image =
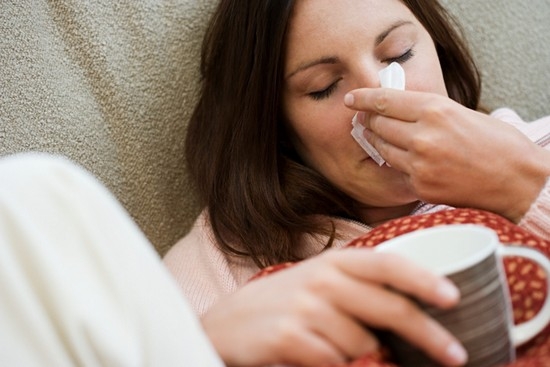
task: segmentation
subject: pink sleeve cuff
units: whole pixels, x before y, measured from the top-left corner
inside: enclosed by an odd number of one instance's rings
[[[547,179],[546,183],[539,195],[519,223],[519,226],[544,239],[550,239],[550,179]]]

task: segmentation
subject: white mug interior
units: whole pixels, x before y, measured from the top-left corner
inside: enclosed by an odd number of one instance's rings
[[[374,251],[397,253],[426,268],[440,275],[450,275],[469,268],[479,263],[495,252],[500,244],[497,234],[490,228],[472,224],[458,224],[433,227],[416,231],[402,235],[387,241],[375,247]]]

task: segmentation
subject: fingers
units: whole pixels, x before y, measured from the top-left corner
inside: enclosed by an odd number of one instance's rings
[[[380,135],[368,129],[364,129],[364,135],[367,140],[377,151],[391,167],[405,173],[409,171],[408,157],[409,153],[406,149],[402,148],[403,144],[395,141],[395,139],[401,138],[402,139],[406,139],[411,135],[407,134],[390,134],[390,138],[385,139]]]
[[[451,282],[419,267],[404,259],[393,254],[377,253],[363,249],[348,249],[334,256],[334,261],[342,267],[342,279],[338,279],[336,274],[330,274],[335,286],[327,286],[331,290],[333,299],[345,314],[353,315],[369,326],[392,331],[419,348],[444,365],[459,365],[467,359],[466,353],[454,336],[423,312],[406,294],[443,308],[454,306],[459,301],[459,292]],[[347,274],[353,276],[345,279]],[[399,290],[397,293],[392,288]]]
[[[450,307],[458,301],[457,289],[447,281],[395,255],[363,249],[347,249],[335,251],[328,251],[321,255],[307,260],[287,270],[276,273],[248,284],[213,307],[202,318],[203,326],[219,353],[228,365],[250,366],[279,363],[303,366],[313,366],[339,363],[371,352],[378,347],[378,342],[368,328],[373,327],[392,331],[420,348],[444,365],[458,365],[465,360],[463,350],[449,333],[420,310],[405,293],[441,307]]]
[[[342,312],[342,309],[325,302],[320,302],[318,298],[310,297],[310,302],[302,303],[302,320],[323,320],[315,324],[315,333],[322,336],[327,340],[331,340],[333,347],[339,350],[342,356],[353,358],[359,357],[368,353],[373,352],[379,347],[378,341],[370,331],[362,324],[358,323],[356,318],[349,313]]]
[[[280,356],[279,363],[288,364],[299,366],[312,366],[335,365],[343,363],[347,361],[347,356],[335,347],[331,340],[322,335],[306,331],[303,326],[298,323],[288,324],[278,326],[278,330],[273,330],[274,335],[277,335],[277,340],[273,340],[278,346],[272,349],[276,355]]]
[[[328,305],[312,298],[312,304],[307,306],[308,310],[304,310],[304,303],[301,311],[292,322],[281,325],[274,332],[283,343],[280,343],[277,354],[281,356],[286,356],[283,362],[303,366],[316,366],[342,363],[374,351],[378,348],[379,344],[377,340],[367,328],[355,319]]]
[[[381,88],[369,89],[365,88],[352,91],[345,98],[346,105],[353,109],[362,111],[360,123],[366,128],[365,136],[369,142],[392,167],[409,175],[413,174],[418,164],[423,165],[427,162],[434,162],[438,164],[444,159],[434,153],[434,149],[452,152],[460,151],[460,147],[465,145],[464,139],[470,136],[465,117],[472,112],[445,96],[428,93],[412,91],[402,91]],[[450,143],[459,148],[447,149]]]
[[[227,366],[255,366],[287,364],[299,366],[317,366],[342,363],[347,360],[347,356],[326,336],[316,331],[315,325],[309,317],[316,313],[310,308],[309,313],[304,311],[303,302],[296,302],[296,293],[290,292],[289,300],[285,300],[276,283],[272,281],[278,274],[250,283],[234,293],[223,298],[201,317],[201,322],[204,329],[216,350]],[[298,293],[299,298],[303,300],[302,293]]]
[[[251,366],[280,364],[302,366],[317,366],[338,364],[363,355],[376,349],[379,344],[371,333],[351,315],[334,306],[334,302],[322,294],[311,291],[310,282],[326,263],[312,263],[307,266],[296,266],[249,283],[234,293],[224,297],[207,312],[201,319],[203,327],[216,349],[227,365]]]
[[[356,315],[368,325],[379,329],[391,331],[421,350],[443,365],[457,365],[465,362],[466,353],[454,336],[420,309],[414,302],[400,294],[390,290],[368,284],[363,286],[360,297],[356,289],[355,302],[346,302],[344,307],[348,307],[344,311]]]
[[[425,105],[432,105],[434,99],[445,98],[437,95],[413,91],[404,91],[387,88],[364,88],[352,91],[347,94],[344,99],[345,105],[353,110],[373,112],[385,116],[390,116],[399,120],[412,122],[418,120]]]
[[[460,296],[458,289],[447,278],[439,276],[428,270],[402,257],[395,254],[376,252],[370,249],[354,249],[350,248],[331,252],[329,261],[333,261],[343,272],[363,281],[367,281],[382,284],[391,287],[425,302],[444,308],[452,307],[458,303]]]
[[[413,123],[404,122],[396,119],[374,114],[369,114],[367,118],[360,122],[369,130],[376,134],[375,136],[392,145],[400,148],[404,150],[411,146],[415,139],[417,125]]]
[[[416,120],[411,119],[413,116],[408,109],[403,108],[402,104],[391,102],[391,90],[377,88],[372,90],[368,89],[358,91],[358,98],[354,97],[353,92],[349,95],[353,101],[348,107],[361,111],[357,116],[359,122],[366,128],[364,133],[367,140],[391,166],[402,171],[407,167],[401,167],[402,163],[407,162],[406,157],[408,149],[415,140],[417,124],[407,122],[416,122]],[[382,95],[377,100],[370,95],[373,90]],[[402,113],[404,115],[400,117],[394,116],[396,112]],[[398,97],[406,97],[409,95],[401,93]],[[401,107],[397,110],[393,105]],[[345,100],[349,103],[349,97]],[[360,95],[359,92],[365,92]]]

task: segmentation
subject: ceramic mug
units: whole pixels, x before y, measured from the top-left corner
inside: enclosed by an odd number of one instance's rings
[[[537,335],[550,321],[550,301],[548,296],[540,311],[533,319],[518,325],[514,325],[509,291],[502,260],[505,256],[517,256],[532,260],[542,268],[550,279],[550,260],[539,251],[529,248],[501,244],[496,233],[491,229],[482,226],[470,224],[458,224],[433,227],[405,234],[378,245],[374,251],[397,253],[438,274],[446,276],[455,283],[461,293],[461,299],[458,305],[451,309],[443,310],[415,301],[425,311],[457,337],[468,352],[469,358],[467,366],[491,366],[512,362],[515,358],[515,348]],[[384,331],[379,336],[390,349],[395,361],[406,366],[438,366],[429,357],[396,335]],[[547,285],[547,294],[550,295],[550,280]]]

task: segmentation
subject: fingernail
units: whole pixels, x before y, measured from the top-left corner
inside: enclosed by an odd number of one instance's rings
[[[354,98],[353,94],[349,93],[345,95],[344,101],[345,105],[350,106],[352,106],[354,103]]]
[[[450,281],[447,279],[443,279],[440,283],[437,288],[437,291],[438,295],[447,301],[455,301],[459,299],[460,297],[460,293],[456,286]]]
[[[361,111],[360,110],[357,114],[357,115],[356,119],[359,123],[364,125],[365,117],[366,116],[365,112]]]
[[[468,355],[466,351],[460,343],[456,342],[450,345],[447,349],[446,353],[450,363],[454,365],[462,365],[466,363],[468,358]]]

